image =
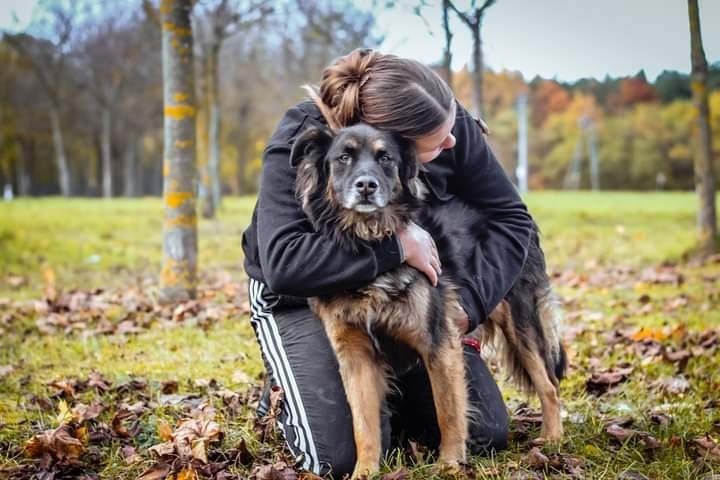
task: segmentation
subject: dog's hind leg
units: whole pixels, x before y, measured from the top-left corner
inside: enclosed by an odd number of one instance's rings
[[[514,322],[507,302],[502,302],[492,313],[489,320],[502,331],[507,343],[507,362],[512,376],[525,389],[533,389],[540,399],[543,418],[541,437],[550,440],[556,440],[562,437],[563,431],[560,410],[560,400],[557,380],[554,376],[554,372],[548,371],[548,364],[540,353],[539,346],[543,340],[538,337],[536,332],[533,328],[522,329],[518,328],[518,323]]]
[[[353,428],[357,457],[356,465],[351,478],[355,478],[375,472],[379,469],[379,463],[381,456],[381,409],[388,387],[383,367],[378,363],[371,340],[365,332],[341,320],[332,320],[324,323],[328,336],[337,356],[341,376],[352,415]]]
[[[456,467],[460,463],[465,461],[466,443],[468,433],[467,416],[467,393],[462,346],[459,338],[454,338],[454,332],[431,352],[421,352],[431,384],[436,413],[441,436],[439,462]]]

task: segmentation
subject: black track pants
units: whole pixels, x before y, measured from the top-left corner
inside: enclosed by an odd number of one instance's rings
[[[317,474],[331,473],[335,479],[352,472],[356,458],[351,416],[340,377],[337,362],[321,323],[306,305],[284,306],[278,305],[278,298],[260,282],[250,279],[251,321],[260,346],[269,380],[283,389],[285,396],[279,422],[289,449],[300,461],[301,467]],[[437,448],[440,437],[429,379],[421,363],[399,376],[394,382],[401,394],[390,394],[382,416],[383,450],[387,451],[403,438],[415,440],[433,449]],[[474,348],[466,346],[464,354],[468,383],[471,414],[468,449],[470,453],[483,453],[504,449],[507,445],[508,427],[508,414],[499,390],[484,362]],[[267,409],[267,398],[260,402],[258,413],[263,416]]]

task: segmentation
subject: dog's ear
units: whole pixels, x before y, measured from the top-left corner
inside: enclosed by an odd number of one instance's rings
[[[403,189],[413,197],[420,199],[425,198],[425,189],[418,177],[419,167],[416,156],[415,145],[412,140],[402,139],[397,139],[399,145],[402,157],[399,174]]]
[[[315,127],[311,127],[296,138],[291,149],[290,160],[290,164],[292,168],[296,168],[304,158],[314,155],[318,155],[323,158],[329,147],[333,137],[329,131]]]

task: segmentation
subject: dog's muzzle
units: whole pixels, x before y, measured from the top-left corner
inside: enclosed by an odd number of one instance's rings
[[[383,208],[386,204],[386,200],[381,190],[379,181],[374,176],[368,175],[363,175],[354,179],[345,203],[345,208],[352,209],[361,213],[370,213],[375,211],[379,208]]]

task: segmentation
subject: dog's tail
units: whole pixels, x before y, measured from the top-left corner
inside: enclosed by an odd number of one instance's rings
[[[483,345],[492,345],[492,350],[499,353],[509,375],[520,388],[527,392],[537,391],[550,383],[556,390],[567,369],[567,356],[561,340],[562,311],[544,270],[544,264],[541,260],[541,252],[531,252],[521,277],[502,303],[493,311],[480,330]]]

